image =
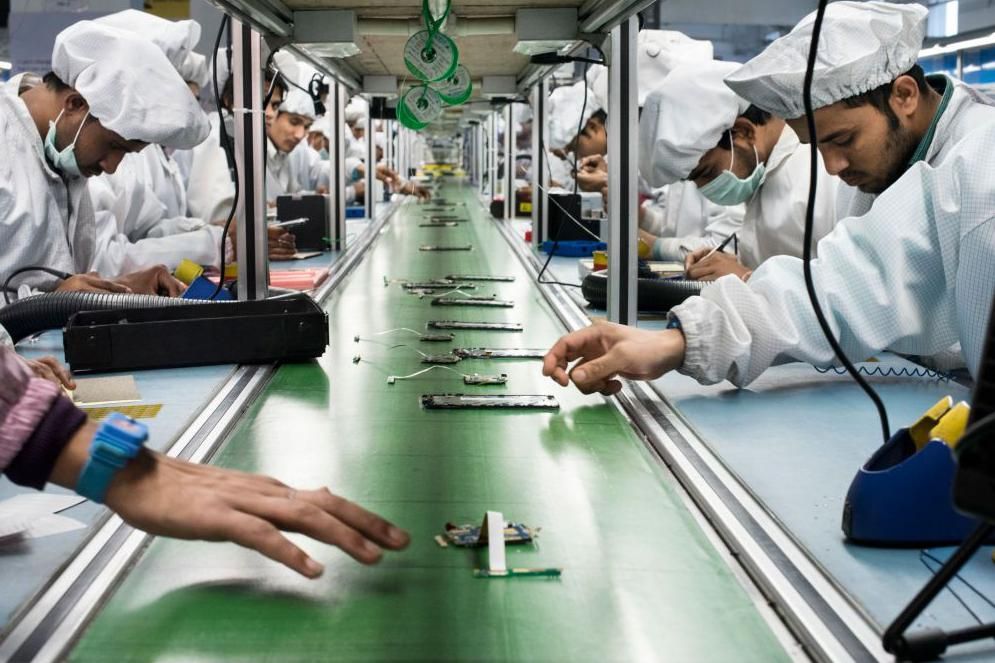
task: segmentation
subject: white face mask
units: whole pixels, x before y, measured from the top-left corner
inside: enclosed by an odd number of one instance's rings
[[[766,165],[761,162],[755,144],[753,148],[756,156],[756,166],[752,174],[744,179],[738,178],[732,170],[735,157],[735,145],[731,145],[732,158],[729,169],[725,170],[710,182],[699,189],[702,195],[715,204],[726,206],[737,205],[750,199],[764,182],[766,174]]]
[[[89,115],[89,109],[84,117],[71,143],[61,151],[57,149],[55,142],[57,123],[64,113],[64,108],[54,121],[49,121],[49,129],[44,142],[44,148],[46,156],[54,168],[69,178],[79,178],[81,174],[75,153],[75,145],[82,129]]]

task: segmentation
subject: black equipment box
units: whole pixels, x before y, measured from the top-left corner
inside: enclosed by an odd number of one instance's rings
[[[288,228],[288,231],[295,235],[297,251],[323,251],[329,248],[330,227],[329,212],[329,199],[327,195],[321,194],[291,194],[277,197],[277,221],[286,221],[303,218],[308,219],[306,223]]]
[[[548,193],[548,235],[546,239],[557,241],[590,240],[600,236],[603,214],[601,194],[581,193],[552,193]],[[590,231],[586,233],[578,224]]]
[[[296,294],[266,300],[223,303],[204,303],[162,308],[78,312],[70,318],[63,333],[66,360],[73,371],[118,371],[220,364],[266,363],[278,361],[298,361],[321,357],[329,343],[328,316],[308,295]]]

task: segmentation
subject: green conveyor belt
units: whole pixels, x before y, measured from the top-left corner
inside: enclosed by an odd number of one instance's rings
[[[458,376],[442,370],[388,387],[385,376],[408,374],[423,367],[414,351],[352,341],[396,326],[422,329],[430,318],[524,322],[525,333],[457,332],[456,346],[548,347],[564,330],[469,189],[450,185],[444,195],[465,202],[472,221],[455,228],[422,228],[420,207],[406,203],[359,266],[328,300],[332,345],[316,363],[283,366],[214,460],[220,466],[268,473],[299,487],[324,485],[385,515],[412,532],[413,545],[372,568],[359,565],[334,548],[293,537],[328,568],[321,580],[309,581],[236,545],[155,540],[95,618],[70,656],[76,661],[288,661],[416,659],[774,661],[787,658],[777,639],[683,504],[665,471],[618,413],[600,397],[561,389],[541,376],[538,360],[468,361],[456,366],[464,372],[507,372],[507,387],[465,387]],[[486,562],[486,554],[438,546],[433,539],[446,522],[479,522],[488,508],[543,530],[536,547],[508,548],[509,566],[563,568],[562,578],[476,579],[471,569]],[[456,272],[514,274],[517,281],[478,288],[515,301],[513,309],[460,309],[435,307],[395,285],[384,287],[383,277],[425,280]],[[556,394],[562,406],[558,413],[424,411],[419,404],[420,393],[465,392]],[[417,249],[423,244],[473,243],[473,252],[427,253]],[[440,344],[424,344],[400,335],[389,340],[439,352]]]

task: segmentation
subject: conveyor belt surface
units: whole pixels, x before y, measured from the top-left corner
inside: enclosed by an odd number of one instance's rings
[[[270,474],[297,486],[327,485],[409,529],[414,540],[406,552],[388,555],[378,567],[364,568],[333,548],[295,537],[327,570],[321,580],[309,581],[235,545],[154,540],[99,613],[69,657],[78,661],[418,659],[772,661],[788,658],[778,638],[684,504],[672,479],[620,414],[600,397],[560,389],[541,376],[537,360],[465,361],[454,366],[462,372],[508,373],[506,387],[469,387],[455,374],[440,370],[389,386],[385,377],[411,373],[425,367],[409,348],[388,348],[393,341],[438,354],[443,348],[400,335],[357,344],[352,339],[401,326],[424,330],[426,321],[439,318],[523,322],[523,333],[457,332],[453,347],[546,347],[564,331],[471,192],[454,184],[442,191],[449,200],[467,203],[455,213],[471,219],[455,228],[421,228],[423,213],[415,203],[402,206],[364,260],[328,300],[332,345],[319,362],[283,366],[213,462],[223,466]],[[445,522],[478,522],[488,508],[542,530],[536,547],[509,548],[509,567],[562,567],[562,578],[477,579],[471,570],[486,563],[486,554],[435,544]],[[384,276],[422,281],[455,273],[513,274],[515,283],[480,284],[475,294],[492,293],[516,303],[512,309],[436,307],[395,285],[384,286]],[[421,393],[554,393],[562,404],[558,413],[424,411],[418,402]],[[468,244],[473,251],[423,252],[420,244]]]

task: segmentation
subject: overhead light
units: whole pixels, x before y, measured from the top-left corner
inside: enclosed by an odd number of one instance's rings
[[[558,52],[577,41],[578,19],[576,8],[520,9],[516,10],[515,27],[517,42],[513,49],[517,53],[529,56],[541,53]]]
[[[919,58],[930,57],[970,49],[978,48],[995,45],[995,32],[989,35],[945,44],[938,44],[929,48],[921,50],[919,54]]]
[[[0,61],[0,70],[7,71],[11,70],[12,68],[12,63],[8,61]]]
[[[357,43],[358,35],[356,13],[351,10],[307,10],[294,12],[294,27],[293,40],[298,46],[319,57],[336,58],[342,59],[359,54],[361,50]]]

